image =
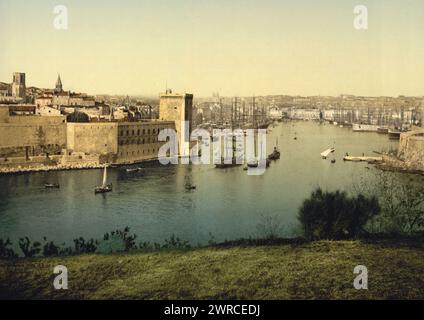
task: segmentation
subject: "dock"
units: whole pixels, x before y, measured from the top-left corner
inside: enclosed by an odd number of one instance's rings
[[[380,157],[364,156],[346,156],[342,159],[345,161],[362,162],[382,162],[384,158]]]

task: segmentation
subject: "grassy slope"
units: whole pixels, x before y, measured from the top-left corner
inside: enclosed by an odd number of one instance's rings
[[[345,298],[349,299],[402,298],[424,299],[424,245],[421,241],[413,243],[393,244],[389,241],[370,244],[358,241],[331,242],[323,241],[308,244],[296,245],[263,246],[195,249],[187,251],[179,251],[102,255],[87,255],[59,258],[46,258],[11,261],[0,261],[0,298],[72,298],[95,299],[115,298],[146,299],[302,299],[334,299]],[[367,265],[369,273],[369,291],[358,291],[353,288],[353,268],[360,264]],[[69,290],[54,290],[52,285],[54,277],[52,268],[61,263],[69,268]]]

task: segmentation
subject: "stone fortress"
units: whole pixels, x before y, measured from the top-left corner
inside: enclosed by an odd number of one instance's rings
[[[12,86],[13,97],[20,97],[12,103],[0,104],[0,172],[14,172],[32,170],[42,170],[46,167],[70,168],[75,167],[97,167],[106,163],[115,164],[128,164],[157,159],[159,149],[165,142],[158,141],[158,135],[161,129],[176,129],[178,137],[184,134],[180,121],[187,121],[191,124],[193,94],[176,94],[168,90],[160,95],[160,114],[159,119],[143,119],[136,121],[117,121],[112,119],[100,122],[68,122],[65,116],[61,114],[44,116],[36,112],[38,105],[25,104],[26,100],[25,85],[25,74],[15,73]],[[59,76],[53,94],[41,94],[40,97],[50,97],[52,101],[64,94],[60,77]],[[72,96],[71,92],[66,94],[67,98]]]
[[[408,132],[402,133],[400,139],[397,157],[403,162],[403,167],[407,169],[412,170],[424,171],[424,128],[416,128],[418,129]]]

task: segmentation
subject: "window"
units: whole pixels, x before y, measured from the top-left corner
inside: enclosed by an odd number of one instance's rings
[[[137,135],[140,135],[140,129],[137,130]]]
[[[143,136],[145,133],[145,129],[143,129],[142,133],[143,131]]]

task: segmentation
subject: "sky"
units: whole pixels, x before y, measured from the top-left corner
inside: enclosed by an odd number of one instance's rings
[[[281,94],[296,95],[330,95],[349,94],[373,96],[424,95],[424,1],[420,0],[177,0],[122,0],[118,1],[84,0],[0,0],[0,81],[11,82],[13,71],[26,72],[27,86],[53,88],[59,72],[65,90],[101,94],[157,95],[167,87],[179,92],[190,92],[197,96],[209,96],[217,90],[222,96],[243,96]],[[68,9],[68,30],[56,30],[53,25],[54,15],[53,8],[57,5],[65,5]],[[366,5],[368,9],[368,30],[356,30],[352,24],[355,17],[353,10],[356,5]]]

